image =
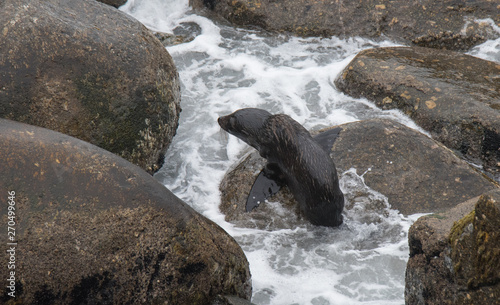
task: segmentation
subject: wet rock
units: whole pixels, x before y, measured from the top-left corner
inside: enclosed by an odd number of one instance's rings
[[[212,305],[254,305],[254,304],[247,300],[243,299],[233,296],[218,296],[214,302],[213,301]]]
[[[366,184],[372,188],[388,197],[391,206],[406,215],[415,213],[443,211],[457,204],[499,186],[456,156],[456,155],[439,143],[415,130],[389,120],[376,119],[342,125],[343,130],[333,145],[331,155],[337,167],[341,172],[353,167],[361,174],[365,173],[363,177]]]
[[[258,26],[268,30],[277,31],[287,31],[303,36],[330,36],[351,37],[360,36],[374,38],[384,36],[397,41],[430,47],[464,50],[498,35],[493,29],[494,25],[500,23],[499,5],[494,1],[477,1],[469,0],[457,2],[452,0],[442,1],[425,0],[419,1],[391,0],[363,1],[338,1],[290,0],[279,1],[263,0],[190,0],[190,5],[194,8],[207,8],[237,25]],[[488,17],[492,21],[485,21]]]
[[[420,126],[431,133],[434,139],[459,152],[474,163],[482,164],[485,170],[500,179],[500,64],[450,51],[415,47],[411,48],[397,47],[389,48],[372,49],[360,52],[345,69],[335,82],[338,88],[349,95],[368,98],[384,109],[399,109],[408,115]]]
[[[381,119],[375,119],[341,125],[342,130],[333,144],[331,155],[339,173],[343,175],[353,167],[363,178],[366,185],[387,197],[392,208],[398,210],[405,215],[417,213],[445,211],[459,203],[498,187],[496,183],[474,169],[441,144],[414,130],[393,121]],[[243,157],[243,161],[227,173],[220,185],[221,195],[220,209],[226,216],[226,220],[244,227],[257,227],[262,229],[289,228],[304,221],[297,215],[296,203],[288,189],[284,188],[266,203],[261,204],[250,213],[245,213],[246,200],[256,177],[266,162],[256,151]],[[371,209],[383,212],[384,202],[376,198],[367,198],[367,193],[363,190],[357,195],[359,188],[348,189],[343,187],[347,200],[346,209],[355,208],[349,202],[361,201],[364,197],[370,201]]]
[[[235,167],[227,172],[220,185],[221,197],[220,210],[225,216],[225,220],[241,227],[265,229],[271,230],[296,227],[307,222],[300,217],[298,204],[288,188],[284,187],[266,202],[261,204],[248,213],[246,212],[246,202],[252,186],[260,171],[264,168],[266,161],[264,158],[260,157],[257,151],[249,151]]]
[[[162,166],[164,153],[176,131],[180,109],[180,90],[177,71],[170,56],[158,40],[139,22],[112,7],[93,1],[72,0],[64,1],[7,0],[0,3],[0,53],[4,55],[0,59],[0,117],[11,119],[55,130],[78,138],[113,152],[152,173]]]
[[[170,33],[153,31],[153,35],[166,47],[179,44],[184,43],[184,41],[185,37],[175,35]]]
[[[201,29],[199,25],[195,23],[189,22],[183,22],[178,26],[174,29],[172,34],[163,32],[153,32],[156,38],[158,38],[162,44],[166,47],[190,42],[194,40],[197,36],[201,34]]]
[[[405,298],[406,304],[418,305],[423,304],[496,304],[500,297],[500,191],[498,189],[463,203],[444,213],[422,217],[410,227],[409,236],[410,258],[407,264]]]
[[[173,29],[173,34],[180,36],[186,37],[186,42],[191,41],[197,36],[201,34],[202,30],[200,26],[196,23],[192,22],[182,22],[177,27]]]
[[[123,5],[128,1],[126,0],[98,0],[98,1],[103,3],[114,7],[117,8]]]
[[[25,304],[81,304],[210,304],[218,294],[233,295],[249,300],[251,293],[249,266],[242,250],[232,238],[218,226],[193,210],[140,168],[113,154],[85,142],[53,131],[0,118],[0,169],[0,192],[3,202],[7,203],[9,192],[15,192],[15,243],[15,271],[16,301]],[[1,210],[3,223],[8,224],[7,204],[2,203]],[[3,285],[0,303],[12,299],[6,295],[10,290]],[[0,275],[4,280],[8,278],[6,263],[0,270]],[[0,246],[1,252],[6,253],[6,242]]]

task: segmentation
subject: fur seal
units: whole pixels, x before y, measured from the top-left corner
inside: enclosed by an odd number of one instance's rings
[[[287,115],[283,114],[273,115],[265,110],[254,108],[244,108],[236,111],[230,115],[219,117],[218,122],[222,129],[244,141],[259,151],[260,155],[267,159],[268,163],[257,179],[253,189],[261,177],[270,181],[276,181],[277,187],[283,183],[287,184],[298,202],[301,211],[312,224],[333,227],[341,225],[343,221],[342,212],[344,205],[344,197],[341,191],[335,166],[329,155],[304,127]],[[268,193],[277,192],[275,184],[274,190],[270,190]],[[268,194],[260,195],[266,198]]]

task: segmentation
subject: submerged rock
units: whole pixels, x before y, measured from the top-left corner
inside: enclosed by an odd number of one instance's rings
[[[58,0],[37,1],[33,0],[5,0],[0,3],[0,22],[1,28],[0,53],[4,55],[0,59],[0,117],[11,119],[55,130],[91,143],[117,154],[151,173],[157,171],[163,163],[164,154],[176,131],[180,109],[180,88],[177,71],[169,54],[157,39],[140,22],[113,8],[95,1],[79,0],[62,1]]]
[[[173,33],[157,32],[153,32],[156,38],[158,38],[162,44],[166,47],[190,42],[194,40],[197,36],[201,34],[201,29],[199,25],[193,22],[182,22],[177,27],[173,29]]]
[[[483,165],[485,170],[500,179],[500,64],[450,51],[413,47],[397,47],[365,50],[359,53],[344,70],[334,83],[344,92],[355,97],[365,97],[373,101],[383,109],[399,109],[409,116],[420,126],[431,133],[434,139],[459,152],[472,161]]]
[[[405,298],[406,304],[416,305],[431,304],[476,304],[483,305],[496,304],[500,298],[500,190],[498,189],[487,193],[478,198],[467,201],[444,213],[422,217],[410,227],[409,236],[410,258],[407,264]]]
[[[252,295],[248,263],[242,250],[230,236],[214,223],[196,212],[140,168],[113,154],[85,142],[53,131],[0,118],[0,169],[0,191],[6,203],[10,192],[14,192],[15,233],[15,277],[16,299],[24,304],[81,304],[210,304],[218,294],[233,295],[247,299]],[[3,223],[8,224],[8,204],[2,204],[1,209]],[[3,285],[1,301],[11,300],[7,293],[11,291]],[[8,268],[0,268],[0,275],[4,280],[10,277]],[[2,243],[0,250],[6,254],[7,243]]]
[[[444,211],[466,200],[498,187],[496,183],[474,169],[441,144],[422,134],[401,124],[389,120],[375,119],[341,125],[342,130],[332,145],[331,156],[339,173],[344,173],[353,168],[362,176],[366,185],[387,197],[392,208],[398,210],[405,215],[417,213]],[[243,157],[243,161],[227,173],[220,185],[221,195],[220,209],[226,216],[226,220],[245,227],[255,227],[267,229],[280,228],[288,228],[304,221],[297,217],[295,200],[286,187],[281,190],[266,203],[262,203],[250,213],[245,212],[246,200],[255,179],[267,161],[254,152]],[[347,201],[357,202],[367,196],[362,190],[358,195],[351,189],[345,192]],[[371,198],[372,209],[379,209],[378,205],[383,205],[382,201]],[[347,202],[346,209],[353,205]]]
[[[190,5],[194,8],[207,8],[226,19],[238,25],[255,26],[274,31],[287,31],[303,36],[330,36],[351,37],[360,36],[374,38],[383,36],[405,43],[413,43],[417,45],[458,50],[465,50],[490,38],[499,36],[492,28],[500,22],[500,17],[498,3],[494,1],[440,1],[429,0],[413,1],[400,0],[350,1],[285,0],[281,1],[261,0],[190,0]],[[491,21],[483,20],[490,17]]]

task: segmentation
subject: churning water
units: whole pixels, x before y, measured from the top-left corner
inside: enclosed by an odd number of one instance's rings
[[[304,225],[276,230],[263,230],[238,227],[225,221],[218,207],[220,201],[219,184],[227,170],[238,161],[248,146],[236,138],[223,133],[217,123],[217,118],[244,107],[259,107],[274,113],[286,113],[310,130],[376,117],[387,117],[417,129],[412,121],[397,111],[382,111],[366,100],[348,97],[338,91],[333,82],[339,73],[359,51],[369,48],[396,45],[390,41],[376,42],[360,38],[346,40],[310,38],[306,39],[237,28],[197,15],[190,11],[187,0],[131,0],[121,8],[153,30],[167,33],[193,31],[198,35],[192,41],[167,48],[174,60],[180,75],[182,90],[182,112],[177,133],[167,153],[165,165],[156,176],[165,186],[198,211],[217,223],[236,239],[245,252],[250,264],[253,284],[253,303],[260,304],[404,304],[404,275],[408,254],[407,233],[410,226],[420,215],[405,217],[392,209],[384,196],[368,188],[363,181],[363,173],[358,173],[355,168],[340,174],[341,187],[346,194],[345,228],[335,229]],[[500,61],[500,40],[488,42],[473,51],[474,55]],[[277,215],[281,215],[279,203],[268,203],[276,206]]]

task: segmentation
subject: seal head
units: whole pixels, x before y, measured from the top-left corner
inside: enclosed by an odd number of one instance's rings
[[[237,137],[258,150],[262,157],[267,158],[262,155],[261,151],[267,151],[263,145],[262,131],[264,131],[266,120],[273,115],[264,110],[255,108],[245,108],[237,111],[230,115],[219,117],[218,120],[219,125],[227,132]]]
[[[290,117],[283,114],[273,115],[263,109],[245,108],[218,119],[219,125],[229,133],[241,139],[258,150],[261,156],[267,159],[268,163],[259,177],[263,176],[267,179],[276,180],[278,185],[286,183],[294,195],[299,204],[300,210],[309,221],[315,225],[332,226],[338,226],[343,222],[342,213],[344,205],[344,197],[340,189],[335,166],[328,153],[315,141],[304,127]]]

